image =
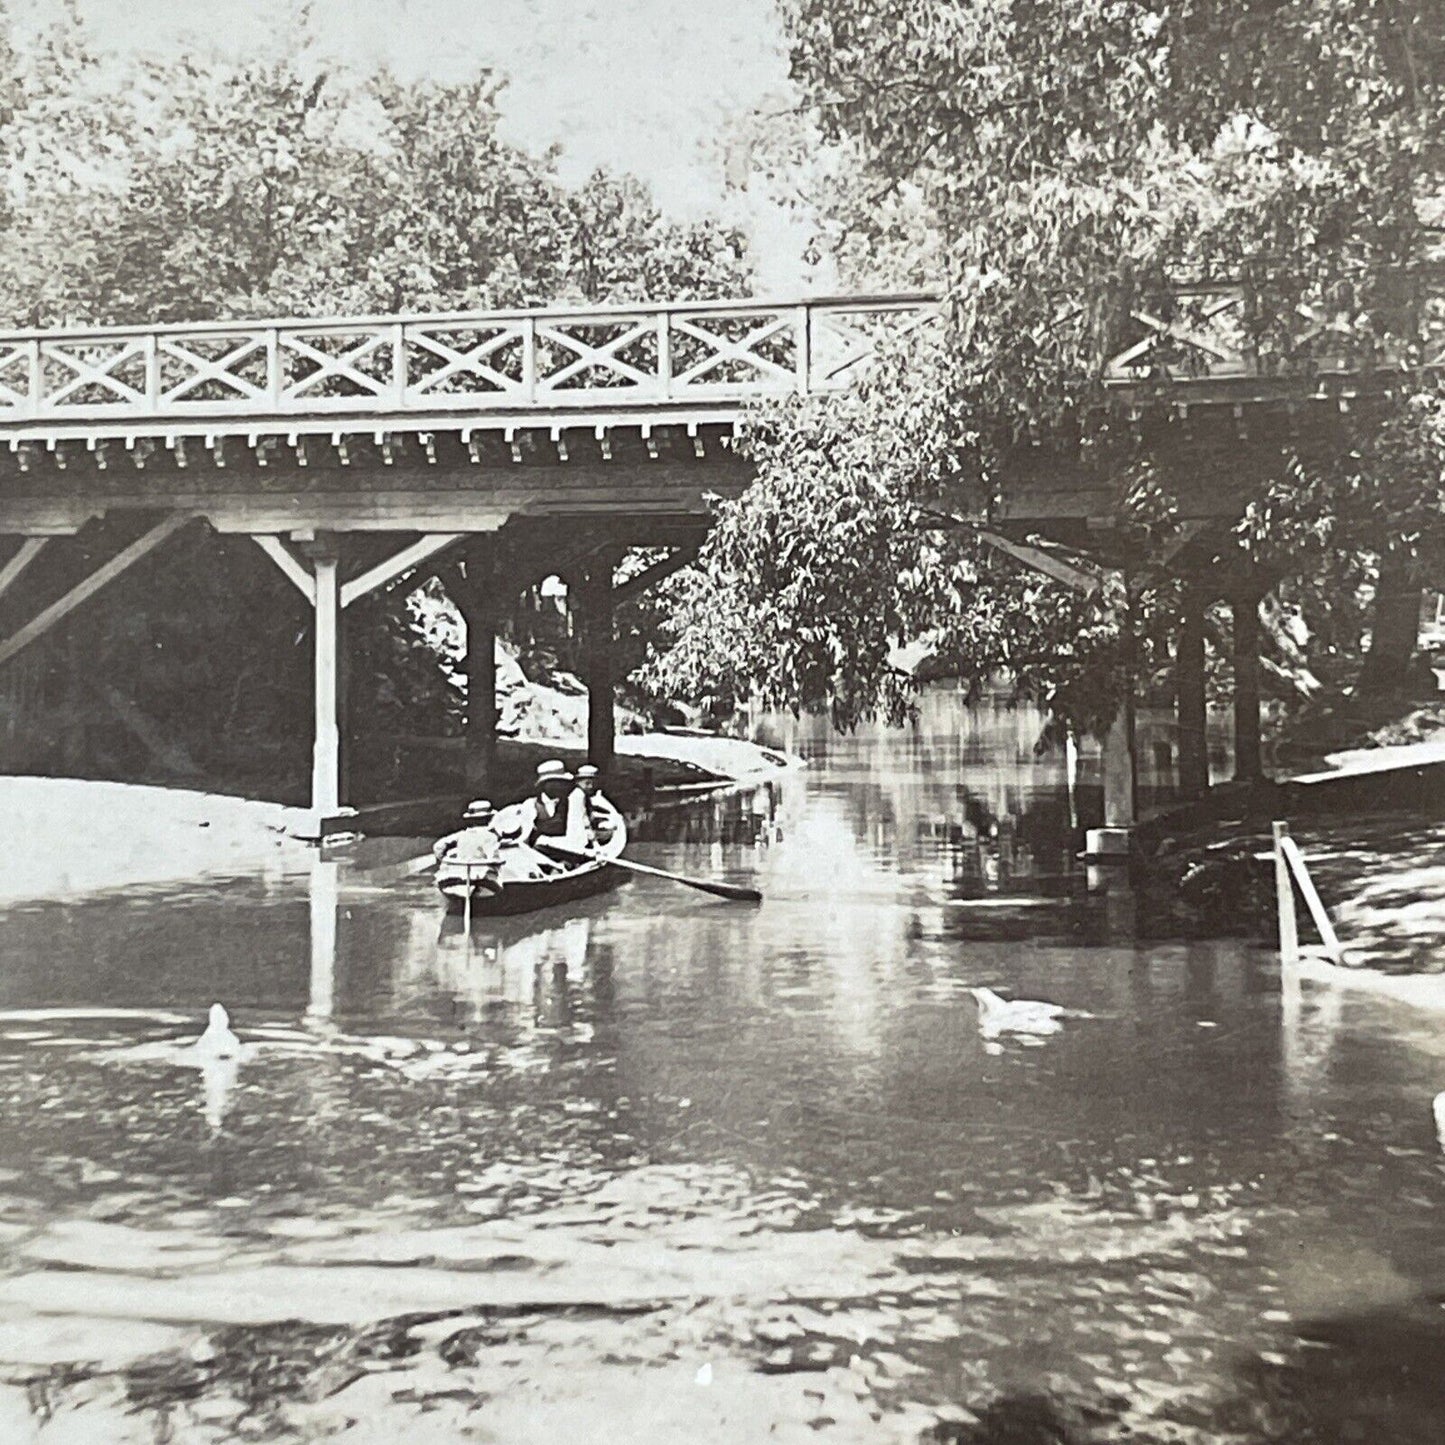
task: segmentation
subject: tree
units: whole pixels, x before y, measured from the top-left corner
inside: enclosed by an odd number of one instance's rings
[[[504,308],[546,304],[719,294],[747,284],[746,239],[713,221],[671,224],[636,179],[599,172],[574,190],[557,179],[554,154],[534,156],[499,139],[497,97],[503,80],[488,71],[451,84],[402,84],[390,75],[321,68],[298,35],[282,55],[238,63],[190,59],[103,64],[87,50],[83,30],[71,25],[47,37],[25,57],[11,149],[11,185],[27,195],[0,279],[0,304],[13,320],[34,324],[195,320],[219,317]]]
[[[1103,598],[1097,629],[1050,633],[1047,618],[1075,619],[1051,583],[1006,586],[920,525],[926,507],[982,514],[994,503],[1030,442],[1062,464],[1118,479],[1126,547],[1141,581],[1132,605],[1147,611],[1170,598],[1152,562],[1179,543],[1168,523],[1176,473],[1123,429],[1101,427],[1099,376],[1141,299],[1157,305],[1172,282],[1232,278],[1248,283],[1246,338],[1268,367],[1307,369],[1316,355],[1343,352],[1365,371],[1397,355],[1418,363],[1419,299],[1445,214],[1445,20],[1434,0],[1137,0],[785,0],[794,77],[817,139],[794,156],[829,145],[856,162],[849,171],[807,160],[827,235],[851,278],[896,275],[924,247],[945,285],[947,317],[938,360],[887,366],[860,412],[849,405],[813,428],[810,445],[842,462],[817,466],[806,506],[776,507],[790,453],[763,446],[761,485],[725,512],[706,562],[715,587],[741,615],[771,617],[773,643],[787,655],[769,668],[762,652],[739,687],[769,676],[797,705],[822,705],[829,689],[845,700],[840,720],[896,703],[895,682],[878,668],[878,646],[858,650],[854,620],[812,604],[862,588],[878,616],[959,640],[959,666],[970,676],[997,655],[971,641],[1000,632],[1065,650],[1066,664],[1044,684],[1079,705],[1091,689],[1065,688],[1079,645],[1098,649],[1085,674],[1117,677],[1118,599]],[[1325,548],[1417,560],[1439,534],[1440,438],[1420,421],[1432,383],[1407,371],[1386,414],[1366,419],[1345,462],[1273,443],[1252,450],[1253,499],[1229,548],[1242,570],[1278,568],[1300,531]],[[857,556],[816,538],[837,503],[849,529],[892,535],[859,578]],[[846,438],[888,432],[913,412],[929,412],[931,445],[894,453],[884,438],[865,462]],[[807,547],[812,574],[784,578],[762,553],[791,557]],[[1300,313],[1316,317],[1315,336],[1300,344]],[[1106,715],[1108,699],[1092,695],[1082,712]],[[1401,451],[1418,459],[1409,477],[1399,475]],[[700,603],[699,626],[723,610]]]

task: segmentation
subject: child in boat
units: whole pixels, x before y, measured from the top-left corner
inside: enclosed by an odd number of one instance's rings
[[[488,799],[478,799],[468,804],[463,814],[463,821],[467,826],[438,840],[433,850],[438,863],[499,866],[502,858],[500,843],[495,826],[495,810]]]
[[[578,818],[568,819],[573,830],[585,834],[592,846],[603,847],[615,836],[622,823],[620,812],[600,790],[599,769],[589,763],[577,768],[576,787],[568,804],[577,810]]]

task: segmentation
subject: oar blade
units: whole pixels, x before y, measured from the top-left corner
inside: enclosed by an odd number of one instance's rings
[[[697,882],[692,886],[699,887],[720,897],[732,901],[761,903],[764,895],[758,890],[747,886]]]
[[[621,857],[609,858],[596,854],[579,852],[549,840],[539,840],[538,846],[555,856],[578,862],[592,861],[646,876],[658,877],[729,901],[750,902],[762,902],[762,894],[754,888],[693,878]]]

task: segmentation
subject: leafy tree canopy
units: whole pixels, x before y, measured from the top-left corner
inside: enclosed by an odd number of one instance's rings
[[[1054,584],[1024,580],[965,540],[946,544],[925,523],[942,496],[972,512],[989,507],[1029,438],[1057,447],[1058,462],[1116,480],[1126,548],[1140,564],[1135,609],[1168,608],[1162,560],[1179,543],[1170,524],[1174,461],[1142,451],[1125,429],[1099,427],[1099,378],[1141,300],[1157,308],[1170,283],[1243,279],[1249,295],[1241,336],[1269,367],[1307,367],[1312,352],[1344,353],[1363,368],[1396,354],[1417,363],[1420,309],[1434,285],[1445,210],[1445,11],[1430,0],[782,0],[802,112],[773,132],[769,168],[821,213],[820,233],[851,282],[914,282],[925,267],[946,290],[946,322],[933,354],[882,367],[863,397],[806,422],[806,459],[791,444],[761,443],[762,484],[725,513],[706,561],[713,584],[677,657],[705,658],[707,627],[731,607],[772,630],[735,687],[765,686],[800,706],[829,706],[844,724],[899,698],[878,661],[895,632],[939,634],[966,675],[978,677],[1018,652],[1044,660],[1032,684],[1082,721],[1111,711],[1105,679],[1117,679],[1118,594],[1104,591],[1087,624]],[[1416,373],[1397,393],[1395,409],[1338,457],[1300,456],[1288,445],[1258,445],[1224,464],[1250,474],[1253,502],[1230,548],[1269,566],[1309,539],[1315,557],[1334,549],[1438,548],[1445,458],[1431,382]],[[870,599],[865,622],[833,604],[849,594]],[[801,554],[812,572],[786,572]]]
[[[679,225],[664,217],[640,181],[600,171],[576,189],[559,181],[554,154],[531,155],[498,135],[500,77],[487,71],[457,82],[404,84],[386,72],[358,73],[320,64],[297,33],[278,56],[241,63],[191,59],[115,61],[94,55],[74,21],[9,54],[0,107],[6,142],[6,191],[17,200],[0,269],[0,311],[23,322],[178,320],[233,316],[485,308],[735,292],[749,283],[745,237],[711,220]]]

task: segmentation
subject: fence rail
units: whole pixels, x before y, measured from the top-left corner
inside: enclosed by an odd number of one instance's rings
[[[1298,964],[1300,956],[1299,933],[1294,890],[1297,886],[1319,934],[1327,957],[1336,965],[1344,965],[1344,952],[1336,931],[1310,874],[1303,854],[1290,834],[1287,822],[1276,821],[1272,824],[1277,905],[1279,924],[1279,946],[1282,964],[1288,967]]]
[[[816,393],[843,387],[885,340],[906,335],[937,314],[937,297],[915,294],[769,304],[741,302],[354,319],[243,322],[0,334],[0,423],[215,417],[257,418],[362,412],[386,414],[547,410],[619,405],[739,402],[758,397]]]

